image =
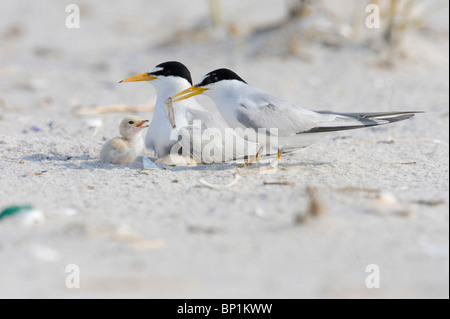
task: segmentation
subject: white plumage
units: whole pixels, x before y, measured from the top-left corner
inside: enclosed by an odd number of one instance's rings
[[[287,150],[302,148],[311,144],[326,133],[334,131],[354,129],[392,123],[410,118],[417,112],[390,112],[368,113],[340,113],[325,111],[314,111],[303,108],[295,104],[272,95],[248,84],[232,71],[227,69],[218,69],[204,76],[201,82],[173,96],[173,102],[177,102],[202,93],[210,97],[215,103],[222,116],[230,127],[234,128],[251,129],[254,133],[250,140],[257,142],[269,144],[273,147],[273,141],[277,140],[278,147]],[[263,134],[257,134],[263,129]],[[266,137],[271,135],[272,139]]]
[[[168,156],[175,156],[179,153],[190,156],[198,163],[219,163],[242,159],[256,155],[260,147],[257,143],[245,140],[231,130],[227,130],[227,126],[221,117],[206,110],[193,98],[173,105],[174,124],[171,123],[165,108],[167,98],[190,87],[192,83],[190,72],[184,65],[178,62],[173,61],[160,64],[147,73],[140,74],[126,79],[120,82],[147,81],[155,86],[157,97],[153,117],[146,135],[145,144],[148,149],[154,150],[156,157],[160,158]],[[210,139],[208,133],[213,131],[221,133],[216,139]],[[177,128],[176,135],[173,134],[173,125]],[[234,139],[234,144],[225,143]],[[200,129],[201,134],[194,134]]]

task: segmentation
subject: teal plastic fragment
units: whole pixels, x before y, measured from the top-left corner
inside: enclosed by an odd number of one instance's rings
[[[24,205],[22,206],[11,206],[4,209],[0,214],[0,219],[1,219],[7,216],[13,215],[22,211],[31,210],[33,209],[33,207],[29,205]]]

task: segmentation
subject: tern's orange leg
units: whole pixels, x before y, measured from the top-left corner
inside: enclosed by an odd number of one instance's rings
[[[279,159],[280,159],[282,155],[282,151],[279,147],[278,151],[277,156],[272,162],[269,167],[261,169],[261,171],[265,171],[277,168]]]
[[[250,159],[247,164],[247,165],[251,166],[249,165],[252,165],[253,162],[258,160],[260,155],[261,155],[263,151],[263,147],[260,147],[260,148],[255,156]]]
[[[263,151],[263,147],[260,147],[260,148],[255,156],[253,156],[250,160],[243,164],[237,164],[238,167],[242,167],[251,166],[253,162],[257,161],[258,160],[260,155],[261,155]]]
[[[282,151],[279,147],[278,151],[277,156],[275,160],[276,161],[277,161],[281,158],[282,154]]]

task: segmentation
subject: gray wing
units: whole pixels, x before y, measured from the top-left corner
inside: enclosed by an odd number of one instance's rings
[[[343,113],[327,111],[319,111],[317,112],[302,108],[292,103],[270,95],[262,91],[259,91],[240,100],[236,115],[237,121],[246,127],[252,128],[256,130],[259,128],[278,128],[278,136],[293,136],[297,134],[308,133],[315,133],[336,131],[354,129],[393,123],[411,118],[416,113],[422,112],[383,112],[361,113]]]
[[[308,110],[292,103],[267,94],[261,91],[257,94],[250,95],[240,99],[236,115],[236,120],[244,126],[257,130],[261,128],[269,129],[274,128],[278,129],[278,136],[292,136],[299,133],[313,129],[319,122],[328,122],[334,119],[336,115],[323,114]]]

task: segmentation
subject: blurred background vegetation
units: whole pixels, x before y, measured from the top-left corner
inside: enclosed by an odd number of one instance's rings
[[[408,36],[413,43],[414,36],[421,33],[427,36],[431,34],[448,37],[448,19],[435,19],[436,16],[448,11],[448,1],[434,0],[369,0],[357,1],[307,0],[284,0],[285,6],[285,15],[277,21],[263,22],[250,26],[244,26],[232,19],[227,19],[223,9],[226,1],[220,0],[208,0],[209,8],[209,19],[208,23],[203,22],[188,30],[178,30],[174,36],[163,43],[164,46],[182,43],[187,41],[204,42],[212,40],[237,40],[242,39],[251,44],[250,55],[272,55],[296,57],[308,59],[307,47],[314,43],[333,48],[352,47],[374,50],[380,53],[380,66],[391,67],[395,65],[396,60],[407,58],[410,48],[407,43]],[[379,9],[380,29],[367,28],[366,20],[371,13],[365,9],[370,5],[376,5]]]

